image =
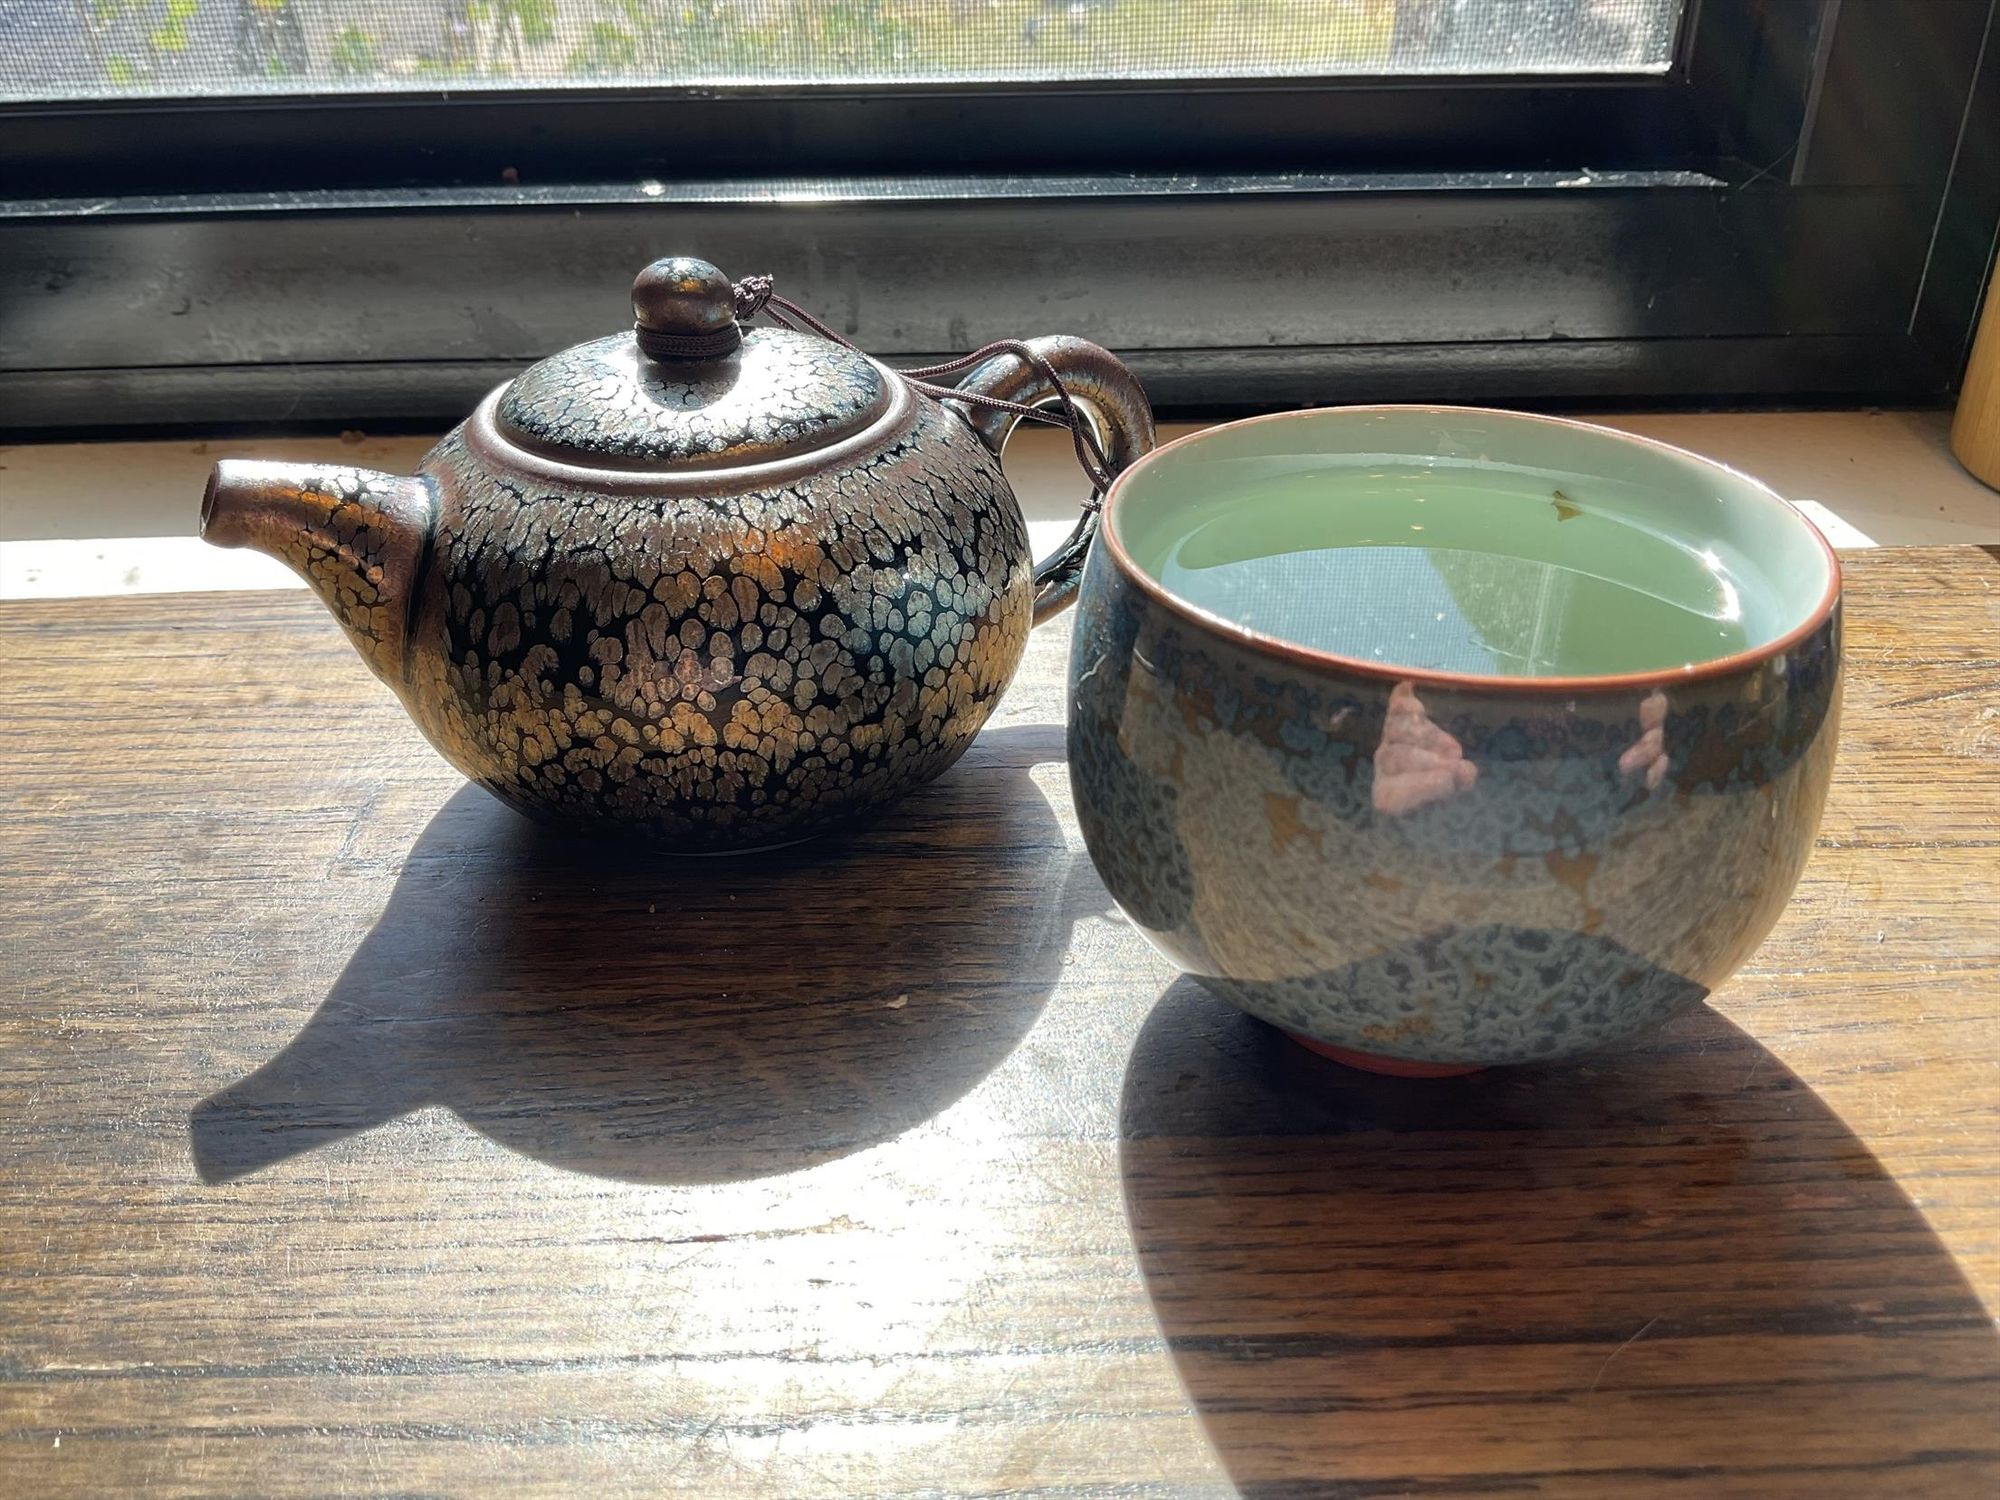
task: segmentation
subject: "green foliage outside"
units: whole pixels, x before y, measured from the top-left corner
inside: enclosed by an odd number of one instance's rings
[[[108,81],[120,89],[140,88],[157,72],[161,57],[186,51],[189,40],[188,24],[197,11],[200,0],[76,0],[83,45]],[[114,38],[123,43],[137,43],[137,51],[106,50]],[[131,33],[143,22],[143,28],[136,36]]]
[[[155,49],[162,52],[181,52],[187,48],[189,37],[188,25],[198,10],[199,0],[167,0],[158,25],[149,34],[148,40]]]
[[[381,70],[381,63],[376,51],[375,38],[355,25],[347,25],[337,33],[331,50],[330,63],[334,76],[346,78],[363,78],[372,76]]]
[[[118,89],[160,88],[166,75],[223,92],[250,78],[422,83],[448,78],[654,82],[1002,77],[1119,77],[1137,73],[1348,72],[1387,59],[1398,0],[952,0],[380,0],[71,0],[82,47],[105,82]]]
[[[1304,6],[1293,0],[1086,0],[1077,4],[1044,0],[790,0],[786,4],[734,5],[725,0],[597,0],[584,40],[566,55],[566,72],[586,78],[816,78],[972,75],[1118,77],[1132,72],[1346,71],[1388,58],[1397,0],[1323,0]]]

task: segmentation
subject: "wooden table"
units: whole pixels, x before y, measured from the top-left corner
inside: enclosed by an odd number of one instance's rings
[[[1709,1007],[1628,1052],[1442,1084],[1378,1081],[1321,1063],[1175,977],[1109,908],[1076,837],[1062,766],[1062,629],[1042,632],[1001,716],[960,769],[853,841],[755,861],[671,862],[540,837],[442,765],[303,593],[0,605],[0,1492],[11,1496],[660,1495],[1996,1496],[2000,1486],[2000,892],[2000,556],[1966,548],[1850,558],[1851,673],[1842,767],[1815,858],[1782,929]]]

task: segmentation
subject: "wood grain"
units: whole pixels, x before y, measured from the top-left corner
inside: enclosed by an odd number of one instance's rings
[[[1306,1056],[1174,976],[1109,909],[1076,839],[1061,761],[1063,630],[1041,630],[1001,716],[948,778],[855,838],[758,860],[681,862],[541,836],[457,781],[308,598],[275,594],[10,603],[0,619],[0,1493],[39,1496],[945,1495],[1992,1496],[2000,1475],[2000,558],[1961,548],[1850,557],[1850,674],[1842,765],[1813,864],[1780,931],[1708,1008],[1630,1052],[1437,1084],[1370,1080]]]

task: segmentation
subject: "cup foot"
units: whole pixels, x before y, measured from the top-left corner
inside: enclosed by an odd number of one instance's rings
[[[1285,1035],[1310,1051],[1357,1070],[1386,1076],[1419,1079],[1438,1079],[1464,1076],[1484,1071],[1483,1065],[1427,1062],[1390,1057],[1333,1046],[1292,1031],[1284,1031]]]

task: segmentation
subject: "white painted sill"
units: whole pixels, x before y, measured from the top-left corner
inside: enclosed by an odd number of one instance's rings
[[[256,457],[344,463],[406,473],[430,446],[430,437],[339,439],[318,437],[240,441],[20,445],[0,448],[0,599],[302,586],[284,566],[257,554],[214,549],[194,539],[199,503],[209,466],[220,457]],[[1894,411],[1596,415],[1590,419],[1710,455],[1771,485],[1806,511],[1838,547],[2000,542],[2000,497],[1959,468],[1947,446],[1949,413]],[[1062,433],[1040,430],[1021,434],[1009,447],[1006,463],[1040,549],[1049,549],[1068,528],[1084,490]],[[1164,438],[1195,430],[1174,425]]]

